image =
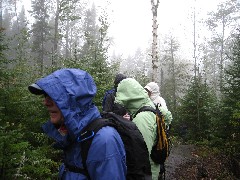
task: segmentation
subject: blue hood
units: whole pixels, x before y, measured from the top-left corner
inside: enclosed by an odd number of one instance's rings
[[[65,124],[71,139],[74,140],[77,138],[81,130],[89,123],[95,119],[100,118],[100,114],[97,108],[93,103],[93,99],[97,91],[97,88],[91,75],[84,71],[79,69],[62,69],[56,71],[49,75],[37,81],[36,84],[45,92],[49,95],[56,104],[61,111],[64,117],[64,124]],[[47,126],[45,131],[53,129]],[[49,125],[49,121],[47,124]]]

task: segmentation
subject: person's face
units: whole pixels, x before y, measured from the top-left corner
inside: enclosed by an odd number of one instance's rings
[[[51,122],[54,124],[62,124],[64,119],[64,118],[60,110],[52,99],[47,95],[45,95],[44,98],[43,103],[46,107],[49,113]]]

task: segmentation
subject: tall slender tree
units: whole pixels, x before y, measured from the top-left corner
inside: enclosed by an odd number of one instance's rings
[[[239,8],[238,10],[237,1],[235,0],[227,0],[225,1],[220,3],[216,12],[213,12],[209,13],[209,19],[207,20],[207,24],[210,30],[213,32],[212,43],[218,46],[217,51],[214,53],[218,52],[218,58],[220,61],[216,63],[219,64],[219,68],[218,66],[219,72],[218,76],[219,82],[219,87],[220,91],[222,90],[224,67],[224,61],[226,58],[225,54],[227,53],[227,47],[226,49],[227,42],[229,39],[229,35],[226,34],[227,31],[232,31],[228,29],[232,27],[230,26],[235,24],[232,23],[236,20],[236,17],[240,18],[238,16],[233,15],[238,12]]]
[[[151,0],[152,9],[153,20],[152,18],[153,23],[152,28],[153,28],[152,33],[153,38],[152,47],[152,55],[151,53],[152,59],[152,67],[153,71],[152,76],[152,81],[158,82],[159,78],[158,77],[158,62],[159,60],[157,47],[158,47],[157,43],[158,39],[157,28],[158,30],[157,17],[157,12],[159,4],[159,0],[156,1],[156,2],[153,0]]]
[[[177,51],[178,51],[180,46],[178,41],[172,36],[166,41],[166,46],[164,50],[165,52],[163,60],[165,62],[161,65],[165,65],[164,72],[165,76],[166,74],[166,80],[167,78],[170,83],[171,81],[171,90],[166,90],[169,92],[168,96],[171,97],[171,104],[173,108],[173,111],[176,112],[177,97],[176,92],[176,65],[177,67],[176,59]],[[163,93],[164,95],[164,92]]]
[[[169,109],[172,113],[174,118],[177,118],[177,110],[180,103],[179,101],[185,94],[187,89],[190,82],[191,76],[189,75],[191,65],[193,64],[188,63],[188,61],[180,56],[180,45],[178,40],[172,34],[171,36],[167,36],[162,47],[163,51],[161,52],[162,56],[161,61],[161,66],[162,74],[161,72],[162,78],[161,85],[160,87],[161,95],[166,101],[167,105]]]

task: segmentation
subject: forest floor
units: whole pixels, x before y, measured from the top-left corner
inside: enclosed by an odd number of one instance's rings
[[[210,150],[198,147],[194,145],[175,144],[172,148],[170,155],[167,160],[165,164],[166,171],[165,175],[165,179],[168,180],[217,180],[221,179],[228,180],[240,180],[240,177],[236,177],[232,175],[232,173],[228,170],[229,168],[228,164],[226,163],[225,158],[221,157],[221,158],[216,155]]]

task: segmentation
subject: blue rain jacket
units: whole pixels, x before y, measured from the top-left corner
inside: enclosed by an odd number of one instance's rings
[[[97,108],[92,102],[97,90],[96,86],[91,76],[85,71],[78,69],[61,69],[37,81],[36,84],[49,95],[61,111],[64,117],[64,123],[68,131],[68,135],[62,136],[50,121],[46,122],[42,127],[45,133],[56,141],[54,147],[64,151],[64,163],[60,166],[59,179],[65,179],[84,180],[88,178],[82,174],[69,171],[65,166],[66,164],[80,168],[83,168],[82,161],[80,144],[76,141],[82,129],[88,124],[96,119],[101,117]],[[125,180],[127,170],[126,163],[126,156],[124,146],[119,134],[114,128],[107,126],[100,129],[94,138],[88,153],[88,157],[86,162],[88,171],[91,179],[98,180],[116,179]]]

